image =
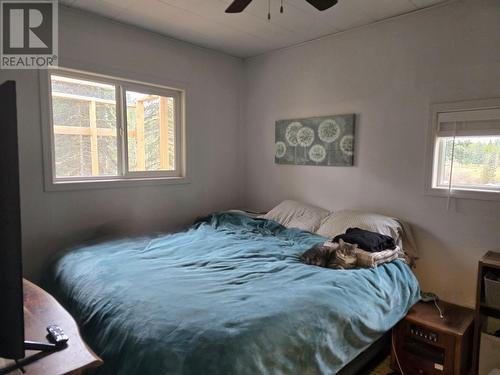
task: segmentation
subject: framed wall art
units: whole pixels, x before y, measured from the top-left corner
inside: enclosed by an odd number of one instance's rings
[[[354,126],[355,114],[338,115],[305,118],[301,119],[280,120],[276,121],[275,134],[275,163],[280,164],[307,165],[328,166],[352,166],[354,162]]]

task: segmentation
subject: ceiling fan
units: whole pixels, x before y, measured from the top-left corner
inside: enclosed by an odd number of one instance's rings
[[[240,13],[250,4],[252,0],[234,0],[225,11],[227,13]],[[306,0],[307,2],[320,11],[323,11],[337,4],[338,0]],[[280,11],[283,12],[283,6]]]

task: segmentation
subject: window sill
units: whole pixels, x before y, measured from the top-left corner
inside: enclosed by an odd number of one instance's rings
[[[500,201],[500,192],[496,191],[464,189],[452,189],[450,195],[447,188],[426,188],[426,195],[442,197],[447,198],[449,195],[451,198],[468,199],[480,200],[495,201]]]
[[[115,178],[95,180],[83,180],[77,181],[73,180],[67,181],[46,181],[45,186],[45,191],[49,192],[60,191],[83,190],[100,189],[130,188],[133,187],[165,185],[186,184],[190,183],[190,178],[183,176],[181,177],[165,177],[129,178],[126,179],[122,178]]]

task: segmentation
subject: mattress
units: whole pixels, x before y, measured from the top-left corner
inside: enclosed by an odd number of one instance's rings
[[[418,283],[410,268],[400,259],[373,269],[333,270],[302,264],[298,257],[306,250],[325,241],[324,237],[297,229],[288,229],[274,221],[255,218],[236,213],[217,213],[202,219],[185,232],[137,238],[126,238],[74,249],[59,258],[51,268],[46,286],[75,317],[87,342],[104,360],[104,365],[95,371],[99,374],[335,374],[398,322],[418,299],[420,294]]]

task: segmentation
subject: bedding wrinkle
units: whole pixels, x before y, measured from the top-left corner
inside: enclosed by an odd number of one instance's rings
[[[46,286],[76,318],[86,341],[104,360],[104,365],[95,371],[95,375],[114,375],[171,374],[175,375],[334,374],[400,320],[418,299],[420,291],[415,277],[404,261],[396,260],[373,269],[335,270],[305,265],[297,259],[306,250],[325,241],[325,237],[298,229],[286,228],[273,220],[255,219],[238,213],[217,213],[199,220],[189,229],[180,233],[117,240],[75,249],[55,262],[50,272],[50,282]]]

